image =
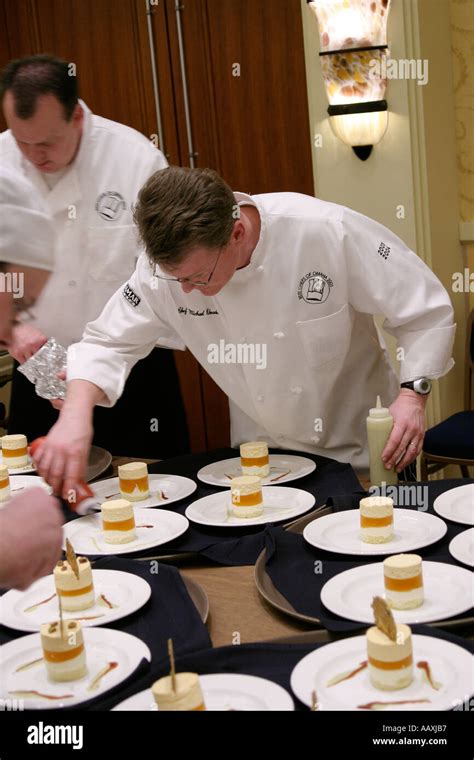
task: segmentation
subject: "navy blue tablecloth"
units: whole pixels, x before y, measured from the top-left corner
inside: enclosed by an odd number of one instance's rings
[[[94,569],[117,570],[134,574],[143,578],[150,584],[152,591],[150,599],[142,608],[124,618],[112,622],[107,626],[101,624],[101,628],[109,627],[133,635],[145,643],[150,649],[153,667],[158,667],[167,661],[167,639],[172,638],[177,657],[212,646],[207,629],[190,597],[186,587],[177,569],[162,563],[152,565],[134,560],[108,557],[102,559],[94,564]],[[150,671],[150,664],[144,659],[135,672],[122,684],[111,690],[109,696],[120,693]],[[0,625],[0,644],[5,644],[15,639],[28,634],[10,629]],[[85,709],[89,703],[79,705],[79,709]]]
[[[331,644],[290,644],[254,643],[210,649],[200,652],[194,652],[177,659],[177,672],[196,672],[201,675],[218,673],[235,673],[251,675],[268,679],[282,686],[292,696],[297,710],[308,710],[291,692],[290,679],[293,669],[301,659],[314,650]],[[108,710],[131,696],[151,687],[154,681],[169,672],[168,663],[151,668],[149,673],[110,697],[96,702],[93,707],[94,710]],[[454,643],[474,653],[474,642],[465,640],[455,635],[441,631],[434,631],[429,626],[411,626],[414,634],[432,636]]]
[[[213,528],[191,523],[187,532],[177,539],[158,547],[129,555],[137,558],[170,554],[197,553],[216,563],[229,566],[254,565],[265,544],[265,525],[257,526],[245,526],[244,521],[241,528]],[[308,491],[316,497],[315,508],[325,504],[329,497],[337,498],[350,493],[359,488],[360,484],[351,466],[334,460],[299,452],[275,449],[270,452],[278,454],[299,454],[315,461],[317,466],[314,472],[299,480],[289,482],[288,486]],[[203,483],[197,479],[197,472],[203,467],[214,462],[239,456],[238,451],[229,448],[208,452],[177,457],[149,466],[149,473],[154,474],[171,474],[183,476],[193,479],[197,484],[197,490],[190,496],[182,501],[170,505],[160,504],[160,509],[167,509],[184,515],[189,504],[203,497],[220,492],[224,493],[226,489],[213,487]]]
[[[360,623],[346,620],[334,614],[324,607],[320,598],[322,587],[334,576],[344,571],[367,564],[381,562],[383,558],[342,555],[321,550],[309,545],[302,536],[285,531],[277,527],[269,527],[266,532],[266,570],[276,588],[284,596],[297,612],[319,619],[328,630],[336,632],[355,631],[368,627]],[[418,487],[426,487],[424,491],[408,491],[406,485],[400,485],[388,494],[394,499],[394,505],[400,508],[417,509],[423,500],[423,506],[429,514],[436,514],[433,509],[433,503],[437,496],[450,489],[474,481],[449,479],[449,480],[413,484]],[[448,529],[446,535],[439,541],[427,547],[415,550],[423,559],[462,566],[449,552],[448,546],[453,537],[466,530],[468,526],[446,521]],[[360,499],[368,495],[366,491],[360,490],[351,495],[342,497],[336,496],[327,501],[334,511],[343,511],[349,509],[358,509]],[[455,618],[464,619],[473,616],[473,609]],[[321,561],[321,565],[314,566],[317,561]]]

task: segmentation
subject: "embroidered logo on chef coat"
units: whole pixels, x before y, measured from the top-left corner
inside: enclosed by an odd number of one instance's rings
[[[379,247],[378,251],[379,255],[383,257],[386,261],[387,260],[391,251],[391,248],[382,242]]]
[[[328,276],[320,272],[313,271],[307,274],[300,280],[298,291],[298,299],[313,304],[323,304],[329,297],[333,282]]]
[[[127,284],[123,291],[123,295],[126,300],[135,308],[137,308],[141,302],[141,298],[135,293],[131,287]]]
[[[126,211],[126,201],[120,193],[110,191],[101,194],[97,200],[95,208],[100,217],[104,220],[109,221],[117,221],[122,214],[125,209]]]

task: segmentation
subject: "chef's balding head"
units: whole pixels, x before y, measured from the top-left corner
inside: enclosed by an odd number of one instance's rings
[[[0,344],[8,345],[12,326],[18,313],[32,306],[40,295],[54,265],[54,251],[55,239],[53,225],[38,195],[28,181],[21,174],[0,167]]]
[[[37,55],[12,61],[5,67],[0,77],[0,95],[6,122],[13,135],[22,154],[42,173],[54,173],[66,168],[75,158],[80,142],[84,117],[83,110],[78,100],[78,86],[74,65],[53,56]]]

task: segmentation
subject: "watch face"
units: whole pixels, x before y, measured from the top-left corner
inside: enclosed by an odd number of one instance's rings
[[[415,389],[418,392],[423,394],[427,394],[430,392],[431,388],[431,383],[428,379],[424,378],[419,380],[414,383]]]

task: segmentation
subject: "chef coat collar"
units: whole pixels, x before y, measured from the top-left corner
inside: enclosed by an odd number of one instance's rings
[[[78,100],[84,111],[84,119],[82,136],[78,152],[72,164],[67,167],[63,175],[51,191],[43,174],[28,161],[23,158],[25,172],[31,181],[46,200],[49,212],[53,215],[64,210],[65,206],[71,205],[80,200],[82,196],[78,173],[78,169],[88,149],[88,143],[90,138],[92,119],[92,113],[84,101]]]
[[[251,258],[249,264],[245,267],[236,271],[232,277],[231,282],[238,281],[242,281],[247,278],[257,270],[262,264],[264,257],[264,247],[265,235],[267,228],[267,222],[265,213],[263,209],[255,199],[254,197],[240,192],[234,192],[235,201],[241,206],[247,205],[254,206],[259,212],[261,223],[260,236]]]

